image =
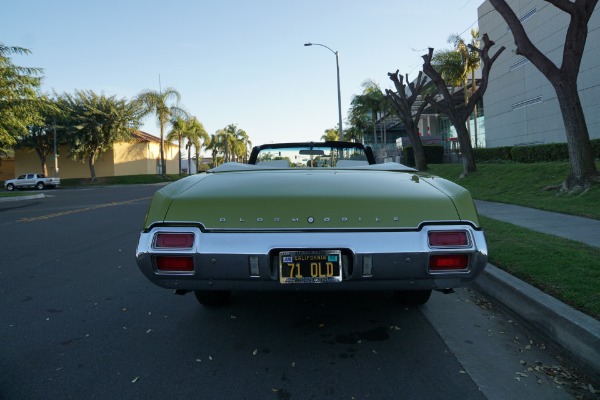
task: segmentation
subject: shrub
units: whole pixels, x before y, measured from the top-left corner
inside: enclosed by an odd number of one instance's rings
[[[595,158],[600,159],[600,139],[593,139],[592,141],[591,139],[592,151],[593,153]]]
[[[568,152],[568,148],[566,143],[553,143],[541,145],[513,147],[511,151],[512,158],[515,162],[526,163],[557,161],[566,161],[569,159]]]
[[[426,162],[429,164],[442,164],[443,162],[444,150],[443,146],[437,145],[428,145],[424,147]],[[408,146],[403,148],[404,163],[409,166],[414,167],[415,165],[413,146]]]
[[[478,148],[474,149],[474,156],[476,162],[489,162],[508,161],[512,161],[512,155],[511,153],[512,147],[506,146],[508,147],[484,148]]]

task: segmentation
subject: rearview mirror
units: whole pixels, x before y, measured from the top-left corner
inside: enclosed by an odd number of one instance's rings
[[[301,155],[320,156],[322,156],[325,154],[323,150],[315,150],[311,149],[309,150],[300,150],[299,153]]]

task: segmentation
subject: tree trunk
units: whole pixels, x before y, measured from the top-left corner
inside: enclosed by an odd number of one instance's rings
[[[180,177],[182,174],[181,163],[182,159],[181,150],[181,135],[179,135],[178,138],[178,165],[179,163],[178,171]],[[188,170],[190,169],[189,162],[188,164]]]
[[[422,142],[420,139],[418,125],[413,122],[412,118],[409,120],[403,120],[407,129],[407,133],[413,147],[413,152],[415,164],[415,168],[420,171],[426,171],[428,168],[425,156],[424,149]]]
[[[588,34],[588,23],[599,0],[571,1],[545,0],[551,4],[568,14],[570,19],[563,47],[562,62],[560,68],[534,45],[514,11],[504,0],[490,0],[490,2],[508,24],[512,32],[516,47],[516,53],[525,56],[552,84],[556,92],[564,123],[568,146],[570,167],[569,174],[560,187],[562,192],[572,192],[590,189],[592,182],[600,182],[600,176],[594,162],[589,135],[577,88],[577,80]]]
[[[425,101],[417,107],[416,113],[413,113],[413,106],[419,97],[422,96],[422,92],[425,87],[426,83],[425,79],[422,79],[423,73],[419,72],[416,82],[410,82],[406,74],[407,83],[405,86],[403,77],[398,73],[398,69],[395,73],[388,73],[389,78],[394,82],[397,92],[387,89],[386,93],[391,100],[391,104],[395,108],[398,115],[404,124],[408,135],[412,143],[415,162],[415,167],[420,171],[425,171],[428,169],[423,146],[419,133],[418,124],[421,118],[422,113],[427,103]],[[410,97],[405,94],[407,85],[411,92]]]
[[[35,147],[35,150],[40,160],[41,164],[41,170],[44,175],[44,176],[48,176],[47,172],[46,157],[41,149],[37,147]]]
[[[164,124],[161,120],[160,125],[160,155],[161,171],[161,175],[166,178],[166,166],[164,150]]]
[[[44,176],[48,176],[47,169],[46,161],[46,157],[42,157],[44,156],[40,157],[41,164],[42,170],[42,174],[43,172]]]
[[[372,112],[373,128],[374,138],[375,152],[376,150],[377,140],[376,123],[376,113],[374,112]]]
[[[471,173],[476,172],[476,166],[471,143],[470,136],[465,123],[455,123],[454,126],[457,132],[458,137],[460,146],[461,156],[463,167],[463,172],[461,175],[461,179],[467,176]]]
[[[188,175],[191,175],[191,146],[192,146],[191,142],[188,141],[188,145],[186,147],[188,158],[188,163],[187,161],[188,167]],[[197,170],[196,168],[196,172],[197,174]]]
[[[94,182],[96,181],[95,165],[95,154],[93,154],[88,157],[88,164],[90,171],[91,177],[91,181]]]
[[[562,191],[567,192],[586,190],[590,189],[592,181],[600,182],[600,176],[596,167],[586,123],[576,84],[563,84],[566,80],[561,80],[557,83],[552,82],[556,91],[558,100],[563,117],[568,145],[570,164],[570,169],[569,174],[562,185]]]
[[[478,137],[478,107],[476,103],[473,109],[474,123],[474,134],[475,148],[479,148]],[[472,76],[471,95],[477,90],[477,88],[475,74],[475,70],[473,70],[472,72]]]
[[[469,96],[468,89],[467,80],[466,77],[463,83],[464,99],[464,101],[465,107],[468,103]],[[471,139],[471,134],[470,119],[470,115],[468,115],[466,121],[466,125],[468,134]]]
[[[473,111],[474,127],[474,134],[475,148],[477,148],[479,147],[478,140],[478,108],[476,104]]]
[[[426,171],[428,168],[426,159],[423,145],[420,139],[413,142],[413,141],[411,137],[411,141],[413,144],[413,151],[415,162],[415,167],[420,171]],[[411,135],[409,137],[415,136],[414,135],[418,136],[418,130]]]

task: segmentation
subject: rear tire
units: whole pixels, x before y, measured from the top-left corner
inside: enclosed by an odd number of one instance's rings
[[[394,291],[397,300],[403,304],[408,305],[422,305],[426,303],[429,299],[431,295],[432,291],[430,290],[408,290],[406,291]]]
[[[43,190],[45,188],[45,184],[42,182],[38,182],[36,185],[36,189],[39,190]]]
[[[218,307],[226,305],[229,303],[231,291],[198,290],[194,291],[194,292],[197,299],[199,303],[207,307]]]

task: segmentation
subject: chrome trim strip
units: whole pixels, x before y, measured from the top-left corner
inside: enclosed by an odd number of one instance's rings
[[[265,255],[274,249],[350,249],[356,254],[399,253],[406,253],[423,252],[431,253],[452,251],[452,253],[481,251],[487,254],[483,232],[475,230],[471,227],[466,225],[441,225],[436,226],[425,226],[419,231],[373,231],[369,232],[357,231],[321,232],[317,231],[309,232],[292,231],[288,232],[237,232],[225,233],[201,232],[199,228],[187,227],[155,227],[148,232],[141,234],[137,250],[137,255],[146,253],[157,254],[230,254]],[[463,230],[468,232],[473,239],[473,243],[469,246],[457,248],[448,247],[440,248],[429,248],[427,233],[431,230]],[[195,234],[195,242],[192,249],[161,249],[152,247],[154,235],[159,232],[190,232]]]
[[[202,232],[211,233],[209,232],[220,233],[267,233],[271,232],[275,233],[286,232],[325,232],[329,233],[336,232],[396,232],[421,231],[425,226],[434,225],[444,227],[443,231],[449,226],[457,226],[468,225],[469,229],[479,230],[477,223],[469,220],[460,221],[452,220],[433,220],[421,222],[418,227],[388,227],[374,226],[365,228],[347,227],[315,228],[305,227],[307,228],[281,228],[277,227],[265,228],[207,228],[205,224],[194,221],[166,221],[158,223],[154,223],[143,231],[148,232],[155,228],[168,227],[198,227]]]

